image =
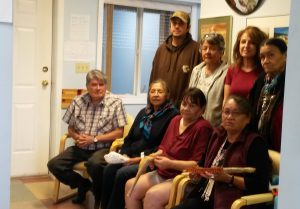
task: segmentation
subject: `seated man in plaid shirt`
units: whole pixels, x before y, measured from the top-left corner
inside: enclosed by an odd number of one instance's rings
[[[48,167],[51,173],[59,180],[72,188],[78,188],[78,193],[72,201],[73,203],[78,204],[82,203],[85,199],[86,193],[91,187],[95,197],[95,208],[99,208],[100,203],[102,174],[104,159],[104,155],[108,153],[111,144],[114,139],[122,137],[124,128],[127,122],[126,115],[121,99],[108,93],[107,90],[105,74],[98,70],[92,70],[87,73],[86,80],[87,93],[74,98],[62,119],[68,124],[68,133],[75,141],[75,145],[68,148],[57,156],[52,159],[48,162]],[[93,183],[83,177],[72,169],[75,164],[82,161],[86,161],[85,165]]]

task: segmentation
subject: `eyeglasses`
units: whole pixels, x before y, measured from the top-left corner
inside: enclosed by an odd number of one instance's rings
[[[232,117],[236,117],[241,115],[244,114],[245,114],[245,113],[238,111],[231,110],[227,109],[223,110],[222,109],[222,113],[227,117],[229,117],[231,114]]]

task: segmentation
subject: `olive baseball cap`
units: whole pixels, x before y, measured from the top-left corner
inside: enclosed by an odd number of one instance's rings
[[[189,24],[190,22],[190,17],[188,13],[181,11],[175,11],[170,18],[172,21],[172,19],[177,17],[178,18],[180,19],[185,23]]]

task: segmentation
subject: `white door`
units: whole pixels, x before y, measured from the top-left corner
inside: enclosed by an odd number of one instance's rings
[[[51,56],[52,34],[52,0],[14,0],[13,21],[14,34],[13,41],[13,104],[12,137],[12,143],[11,176],[20,176],[46,174],[49,151],[50,109],[51,71]]]

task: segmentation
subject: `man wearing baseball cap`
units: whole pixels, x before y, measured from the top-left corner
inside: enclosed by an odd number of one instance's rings
[[[190,27],[190,17],[188,13],[181,11],[175,11],[170,18],[171,23],[170,26],[170,31],[171,33],[164,43],[160,45],[156,52],[153,62],[151,74],[149,83],[156,79],[160,78],[166,81],[170,89],[170,98],[173,103],[179,107],[182,97],[183,92],[188,86],[191,73],[193,68],[200,63],[200,59],[199,44],[193,40],[191,34],[189,33]]]
[[[188,14],[182,11],[175,11],[172,15],[170,19],[173,20],[171,19],[177,18],[181,19],[184,23],[187,23],[187,25],[190,25],[190,18]]]

